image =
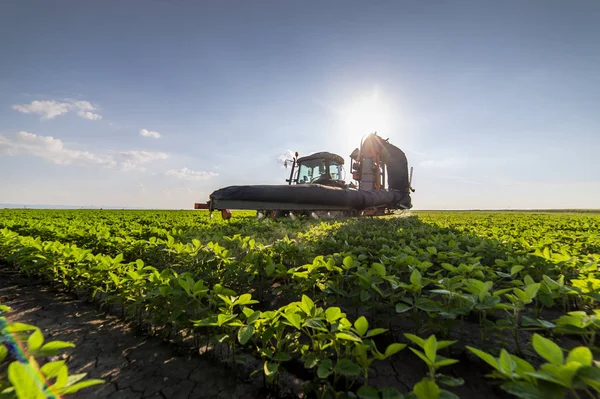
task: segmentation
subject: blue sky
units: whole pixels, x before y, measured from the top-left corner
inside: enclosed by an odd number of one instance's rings
[[[305,154],[326,150],[348,157],[364,134],[376,131],[404,150],[414,170],[415,209],[597,207],[600,196],[600,115],[600,1],[459,1],[453,2],[375,1],[254,2],[165,0],[125,1],[55,1],[3,0],[0,11],[0,203],[190,208],[220,187],[236,184],[281,184],[288,175],[277,159],[288,150]]]

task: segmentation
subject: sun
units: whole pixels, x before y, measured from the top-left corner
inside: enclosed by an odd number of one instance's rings
[[[377,90],[370,93],[364,94],[351,99],[349,102],[342,107],[339,113],[339,119],[341,130],[347,144],[356,147],[360,145],[361,138],[367,134],[377,132],[383,135],[390,133],[391,117],[390,107],[382,97]]]

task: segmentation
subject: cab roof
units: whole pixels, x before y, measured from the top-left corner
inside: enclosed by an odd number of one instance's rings
[[[304,157],[298,158],[297,162],[300,163],[313,160],[323,159],[335,161],[337,163],[341,165],[344,164],[344,159],[340,156],[339,155],[328,152],[318,152]]]

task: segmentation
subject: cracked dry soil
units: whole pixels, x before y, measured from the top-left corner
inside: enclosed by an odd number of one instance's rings
[[[224,366],[198,356],[182,356],[175,347],[156,338],[139,335],[134,328],[115,317],[107,315],[99,310],[92,304],[64,293],[57,292],[46,285],[28,279],[14,272],[0,269],[0,301],[13,309],[7,316],[9,321],[17,321],[38,326],[42,331],[46,340],[60,340],[73,342],[76,346],[67,363],[70,373],[88,373],[88,378],[100,378],[106,380],[105,384],[85,389],[75,394],[70,398],[107,398],[114,399],[171,398],[175,399],[200,398],[266,398],[259,385],[242,381]]]

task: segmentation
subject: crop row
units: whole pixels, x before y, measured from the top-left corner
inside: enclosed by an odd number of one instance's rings
[[[505,363],[491,375],[506,380],[503,389],[518,396],[547,395],[551,392],[562,398],[568,390],[592,394],[599,385],[592,353],[597,351],[595,339],[600,323],[596,309],[600,294],[600,282],[597,278],[598,265],[596,219],[588,217],[553,217],[542,215],[486,215],[426,214],[419,217],[381,220],[350,220],[326,223],[311,221],[275,223],[244,219],[230,223],[210,221],[204,226],[167,230],[149,224],[144,237],[129,233],[126,222],[111,234],[105,226],[121,222],[76,219],[71,225],[60,219],[42,224],[28,221],[25,213],[4,220],[19,233],[4,228],[0,236],[0,254],[28,273],[39,274],[73,289],[84,289],[100,295],[109,303],[122,304],[127,314],[161,332],[188,331],[199,345],[217,341],[228,346],[232,363],[250,353],[262,360],[264,377],[272,383],[279,371],[298,361],[307,371],[310,383],[304,389],[326,396],[351,391],[370,398],[395,392],[386,388],[377,393],[368,381],[371,362],[388,357],[408,343],[430,372],[412,391],[419,398],[451,395],[446,391],[436,391],[440,385],[457,386],[463,381],[440,375],[437,369],[453,363],[453,359],[439,358],[438,349],[448,357],[453,345],[465,348],[492,366]],[[559,338],[567,334],[590,348],[590,354],[566,342],[571,352],[559,362],[553,342],[540,335],[528,335],[534,331]],[[478,324],[479,344],[463,334],[464,324]],[[516,355],[499,350],[499,346],[512,347]],[[552,362],[542,347],[553,347]],[[86,230],[71,227],[80,224],[97,226]],[[487,356],[473,346],[492,348]],[[529,347],[549,364],[544,365],[530,352]],[[572,371],[566,378],[562,366]],[[224,235],[234,230],[245,234]],[[140,225],[132,216],[131,226]]]

